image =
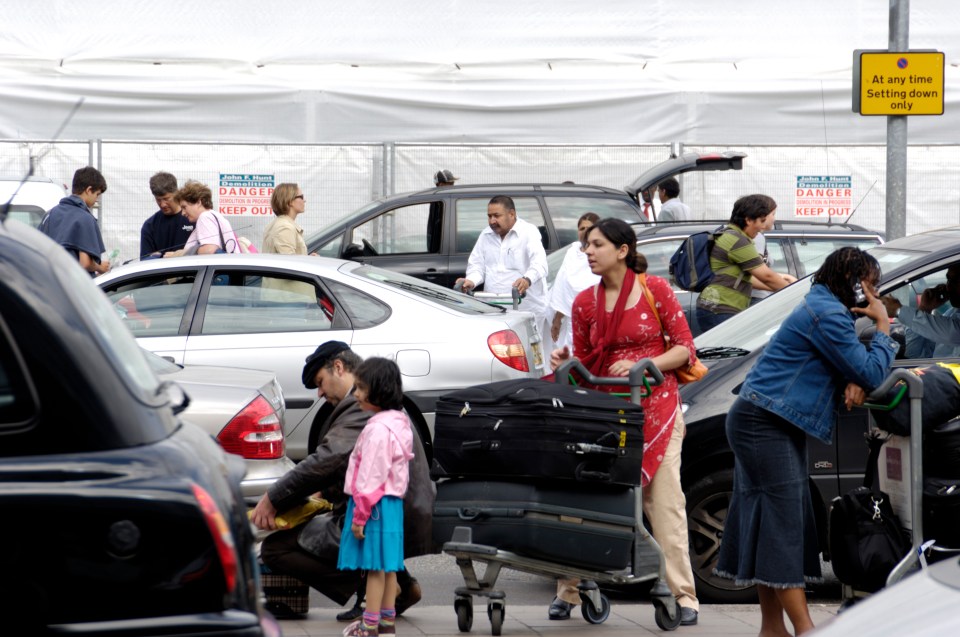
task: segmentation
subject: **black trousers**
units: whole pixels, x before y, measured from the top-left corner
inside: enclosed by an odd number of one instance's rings
[[[307,584],[340,605],[345,605],[357,590],[360,584],[363,572],[358,570],[337,570],[337,554],[320,557],[304,550],[297,541],[300,529],[292,529],[284,531],[277,531],[266,537],[261,546],[261,560],[272,572],[294,577]],[[408,588],[412,578],[407,570],[397,572],[398,585],[403,590]]]

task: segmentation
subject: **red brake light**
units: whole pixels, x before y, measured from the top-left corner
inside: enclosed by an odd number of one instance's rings
[[[511,330],[503,330],[490,335],[487,340],[488,346],[495,357],[502,362],[510,367],[523,372],[528,372],[529,370],[525,347],[517,334]]]
[[[197,484],[192,484],[192,490],[202,512],[206,523],[214,541],[222,568],[227,592],[232,592],[236,587],[238,564],[233,537],[225,520],[217,505],[209,493]]]
[[[246,459],[275,459],[283,457],[285,453],[285,441],[279,416],[263,395],[259,395],[238,413],[217,436],[217,440],[227,452],[240,455]]]

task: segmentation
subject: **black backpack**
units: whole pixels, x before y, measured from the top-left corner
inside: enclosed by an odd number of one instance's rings
[[[723,227],[713,232],[705,231],[695,233],[683,240],[670,259],[669,270],[672,283],[679,288],[693,292],[700,292],[711,283],[715,275],[710,265],[710,256],[716,239],[723,231]]]

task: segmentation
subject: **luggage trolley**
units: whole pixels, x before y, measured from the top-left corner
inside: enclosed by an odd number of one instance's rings
[[[936,538],[926,539],[923,526],[924,510],[923,431],[922,399],[924,390],[922,378],[906,369],[900,368],[894,370],[868,398],[870,408],[890,409],[903,394],[903,392],[888,406],[877,405],[876,401],[887,394],[898,382],[903,381],[906,386],[906,394],[910,402],[910,433],[909,448],[910,470],[907,482],[910,500],[908,523],[910,527],[911,549],[891,571],[887,578],[886,585],[888,587],[896,583],[915,570],[926,566],[926,552],[956,553],[959,549],[937,546]],[[852,596],[857,597],[856,590]],[[892,497],[896,495],[887,493]]]
[[[464,526],[455,527],[451,540],[443,544],[443,552],[455,557],[466,586],[456,588],[454,606],[459,631],[470,632],[473,622],[473,596],[485,597],[492,635],[500,636],[505,614],[506,594],[495,586],[502,568],[551,577],[577,577],[581,579],[579,587],[582,604],[581,609],[584,619],[591,624],[602,624],[610,615],[610,601],[599,589],[598,584],[630,585],[655,580],[651,593],[656,623],[662,630],[673,631],[680,625],[680,613],[675,598],[666,584],[665,564],[662,550],[643,525],[642,492],[640,485],[633,487],[635,521],[633,531],[632,561],[628,568],[618,571],[600,571],[574,567],[555,562],[531,558],[491,546],[472,543],[472,528]],[[632,367],[627,378],[630,389],[630,400],[638,404],[651,383],[646,374],[657,384],[663,381],[662,374],[649,359],[642,359]],[[571,359],[560,366],[555,373],[556,382],[570,384],[570,372],[575,371],[587,382],[596,385],[623,385],[624,378],[594,377],[578,359]],[[593,445],[599,449],[590,449],[590,453],[617,453],[609,448]],[[478,577],[474,562],[484,563],[486,567],[482,577]]]

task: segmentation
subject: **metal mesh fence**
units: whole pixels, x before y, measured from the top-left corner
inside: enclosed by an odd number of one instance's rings
[[[382,195],[431,188],[435,171],[446,168],[460,178],[457,184],[542,182],[547,183],[571,182],[622,188],[649,167],[669,157],[669,145],[387,144],[258,144],[179,142],[0,140],[0,174],[13,179],[25,174],[33,156],[36,175],[49,177],[69,188],[74,169],[91,163],[101,169],[110,187],[101,202],[100,218],[107,250],[120,247],[122,261],[135,257],[139,251],[139,232],[143,221],[157,209],[147,183],[151,175],[160,170],[170,171],[182,183],[194,178],[212,187],[216,207],[220,197],[220,178],[223,174],[268,176],[272,183],[298,182],[308,199],[306,213],[298,219],[307,236]],[[779,219],[794,218],[798,175],[849,175],[852,188],[853,223],[882,231],[885,225],[886,153],[884,145],[801,146],[791,145],[735,146],[684,146],[681,151],[707,152],[737,150],[748,154],[741,171],[693,172],[681,176],[681,198],[699,219],[727,219],[736,197],[755,192],[766,193],[779,202]],[[960,222],[960,145],[912,146],[908,147],[907,232],[911,233]],[[260,245],[264,226],[274,217],[268,209],[229,216],[236,231]]]

